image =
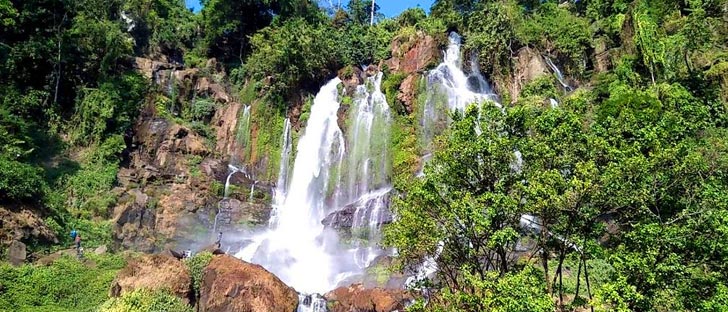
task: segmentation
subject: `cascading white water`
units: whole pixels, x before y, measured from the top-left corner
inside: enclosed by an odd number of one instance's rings
[[[461,45],[461,37],[453,31],[449,36],[449,44],[444,54],[444,61],[429,73],[427,77],[427,97],[421,121],[421,139],[426,151],[431,151],[428,146],[434,137],[438,134],[447,126],[449,119],[449,113],[455,110],[463,111],[469,104],[478,104],[488,101],[492,101],[499,105],[497,95],[493,93],[492,89],[479,70],[477,59],[471,58],[469,75],[462,70]]]
[[[470,74],[466,74],[462,69],[461,48],[461,37],[453,31],[449,36],[449,44],[444,54],[444,61],[429,73],[427,77],[427,98],[420,123],[421,129],[421,143],[426,153],[422,157],[423,163],[432,157],[430,145],[434,137],[442,132],[448,125],[450,112],[457,110],[463,112],[468,105],[475,104],[481,104],[490,100],[500,107],[499,99],[481,73],[476,59],[473,55],[470,60]],[[439,255],[444,245],[440,242],[437,253],[432,257],[425,259],[412,277],[408,281],[409,285],[417,280],[429,277],[437,270],[436,259]],[[416,176],[421,177],[425,174],[421,168]],[[477,134],[481,131],[478,124],[475,129]]]
[[[280,172],[273,202],[274,210],[268,230],[252,239],[253,243],[243,248],[236,256],[262,265],[302,293],[323,293],[337,287],[342,280],[361,273],[383,251],[375,246],[379,239],[380,226],[391,218],[388,208],[390,161],[388,149],[389,143],[390,116],[389,107],[380,88],[382,74],[378,73],[356,89],[349,112],[346,140],[338,125],[339,97],[338,90],[340,81],[337,77],[323,86],[315,98],[304,133],[299,140],[292,173],[287,176],[288,147],[290,143],[290,123],[284,129]],[[352,231],[357,237],[349,244],[341,244],[337,232],[322,225],[322,220],[330,214],[348,210],[353,210]],[[309,304],[302,305],[299,311],[322,311],[311,308],[320,302],[307,295]]]
[[[354,209],[353,221],[351,230],[352,238],[352,251],[355,255],[355,262],[358,267],[365,268],[381,253],[381,249],[374,246],[379,240],[381,224],[388,218],[389,192],[392,188],[389,184],[390,161],[388,148],[389,144],[391,118],[389,107],[385,96],[381,91],[382,72],[368,78],[364,85],[358,86],[354,98],[353,104],[350,109],[349,124],[347,131],[347,144],[348,148],[344,165],[340,170],[340,183],[342,192],[338,192],[334,203],[339,205],[344,204]]]
[[[337,246],[335,233],[326,232],[320,221],[326,216],[325,191],[329,182],[329,174],[331,165],[341,161],[344,155],[345,148],[342,133],[337,124],[337,114],[339,107],[337,87],[341,81],[336,78],[324,85],[315,98],[304,134],[299,140],[296,159],[288,191],[283,194],[284,199],[276,198],[282,205],[278,208],[275,222],[269,230],[254,238],[254,242],[241,251],[238,256],[249,261],[261,264],[288,284],[305,293],[322,293],[333,288],[337,281],[337,276],[344,270],[338,261],[334,261],[335,255],[329,246]]]
[[[289,171],[289,160],[292,147],[292,141],[290,132],[291,130],[291,126],[290,119],[286,118],[284,122],[284,128],[281,140],[281,151],[278,176],[276,187],[274,190],[274,194],[271,213],[269,220],[269,225],[273,225],[277,224],[277,210],[283,205],[286,195]]]
[[[572,91],[573,89],[566,81],[561,71],[548,56],[544,56],[544,59],[546,63],[551,69],[554,73],[558,81],[564,89],[568,92]]]
[[[557,108],[559,106],[559,102],[555,99],[554,98],[550,98],[549,100],[550,104],[550,107],[553,108]]]

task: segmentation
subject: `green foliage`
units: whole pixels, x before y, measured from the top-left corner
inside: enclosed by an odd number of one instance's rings
[[[0,202],[12,202],[36,200],[44,195],[46,185],[42,177],[42,171],[38,168],[28,164],[9,159],[4,156],[0,156],[0,170],[3,174],[0,177]]]
[[[516,29],[516,36],[525,44],[533,44],[544,50],[557,54],[561,60],[566,61],[569,66],[573,69],[575,73],[581,73],[584,69],[579,67],[586,52],[591,46],[592,35],[590,29],[589,21],[572,13],[567,9],[560,7],[555,2],[548,2],[539,6],[537,10],[531,15],[525,18],[523,22]]]
[[[555,311],[554,303],[543,286],[543,282],[534,268],[527,267],[521,271],[500,276],[494,272],[489,272],[485,278],[479,278],[472,276],[466,276],[462,282],[468,286],[463,287],[472,291],[455,291],[448,289],[443,290],[441,297],[429,304],[426,310],[424,306],[413,305],[406,310],[411,312],[420,311],[436,311],[440,312],[457,311],[520,311],[524,312],[531,311]]]
[[[394,73],[396,74],[387,75],[385,79],[381,83],[382,92],[385,94],[388,104],[395,108],[395,110],[401,114],[405,113],[405,109],[402,103],[396,97],[399,91],[399,88],[402,82],[406,78],[406,74],[402,73]]]
[[[3,290],[0,294],[0,307],[9,311],[94,311],[96,307],[106,300],[109,285],[117,273],[125,264],[122,258],[116,255],[105,255],[99,256],[88,253],[88,263],[79,261],[73,257],[65,256],[58,259],[49,266],[36,266],[27,264],[16,268],[6,263],[0,264],[0,285]]]
[[[84,162],[79,171],[65,179],[64,188],[68,196],[69,204],[69,211],[78,216],[89,217],[96,215],[100,215],[104,216],[108,213],[107,209],[116,202],[116,198],[109,192],[116,181],[116,175],[118,171],[119,155],[126,147],[121,135],[116,135],[107,139],[101,144],[90,148],[85,156]]]
[[[254,80],[261,81],[270,77],[272,81],[266,86],[271,94],[281,96],[287,96],[299,86],[305,86],[312,81],[320,81],[342,65],[337,57],[340,53],[339,46],[336,41],[336,32],[325,24],[310,24],[300,17],[285,22],[279,27],[271,26],[262,30],[251,37],[251,44],[253,52],[245,64],[246,70]]]
[[[478,59],[483,69],[490,72],[508,73],[510,60],[510,42],[514,36],[515,26],[518,17],[516,4],[511,1],[483,3],[475,10],[469,18],[469,22],[467,26],[469,38],[466,42],[466,48],[478,53]]]
[[[103,312],[142,312],[155,311],[178,312],[191,312],[195,310],[192,307],[186,304],[179,298],[169,293],[162,291],[152,291],[144,289],[138,289],[131,292],[125,293],[119,298],[111,298],[101,305],[98,311]]]
[[[558,98],[558,93],[554,78],[549,75],[543,75],[536,78],[523,87],[521,92],[521,96],[525,97],[534,96],[538,96],[542,98]]]
[[[195,255],[191,258],[185,260],[185,264],[189,271],[192,278],[193,290],[198,297],[199,295],[202,279],[203,270],[212,259],[213,255],[209,252],[202,252]]]
[[[102,83],[99,88],[91,89],[84,89],[72,121],[73,130],[71,137],[72,143],[85,145],[102,141],[110,133],[121,133],[131,126],[137,114],[146,91],[146,84],[144,78],[138,74],[128,74],[116,79]]]
[[[186,110],[183,114],[183,118],[188,120],[197,121],[209,121],[212,117],[217,107],[217,103],[213,100],[208,98],[202,98],[194,101]]]

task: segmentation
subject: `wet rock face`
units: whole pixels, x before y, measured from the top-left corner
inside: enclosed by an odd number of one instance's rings
[[[166,290],[189,304],[192,297],[191,278],[189,271],[184,263],[170,256],[158,254],[156,255],[145,255],[130,261],[127,266],[118,273],[112,284],[110,291],[110,297],[118,297],[125,293],[134,291],[142,288],[152,290]]]
[[[387,312],[400,311],[404,310],[406,303],[413,298],[403,290],[388,290],[380,288],[374,288],[368,289],[359,284],[354,284],[347,287],[340,287],[328,293],[324,296],[328,302],[329,312]]]
[[[329,214],[320,222],[327,227],[338,230],[350,230],[358,221],[354,219],[369,220],[377,205],[384,201],[386,206],[389,206],[389,199],[388,196],[383,198],[374,197],[361,199]],[[392,214],[388,210],[384,210],[378,225],[387,224],[392,222],[393,218]]]
[[[294,289],[286,285],[282,281],[259,265],[251,264],[227,255],[219,255],[214,257],[204,270],[200,292],[199,311],[206,312],[230,311],[251,312],[284,312],[295,311],[298,304],[298,296]]]
[[[362,70],[357,67],[353,66],[348,66],[338,71],[338,76],[341,80],[344,87],[345,94],[352,97],[355,93],[357,86],[363,84],[364,80]]]
[[[398,92],[396,96],[399,101],[403,103],[406,111],[409,114],[413,113],[416,109],[415,104],[415,99],[417,88],[417,82],[421,77],[417,74],[410,74],[404,79],[400,85]]]

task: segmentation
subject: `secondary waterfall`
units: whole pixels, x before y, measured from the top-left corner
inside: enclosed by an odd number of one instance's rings
[[[284,128],[281,140],[281,144],[282,148],[281,151],[279,169],[277,182],[275,187],[271,213],[269,221],[269,225],[274,226],[277,222],[277,210],[284,204],[284,200],[286,196],[286,192],[288,184],[289,166],[289,160],[292,147],[292,141],[290,132],[291,128],[290,119],[286,118],[284,122]]]
[[[565,91],[569,92],[573,90],[573,89],[566,81],[561,71],[548,56],[544,56],[544,59],[546,63],[550,68],[552,70],[558,81],[564,89]]]
[[[273,200],[274,210],[268,230],[252,238],[253,242],[242,249],[236,256],[260,264],[299,291],[305,293],[323,293],[333,289],[345,279],[360,274],[382,251],[375,246],[379,236],[379,226],[391,219],[388,209],[389,173],[391,166],[388,154],[390,117],[388,105],[380,89],[382,74],[367,78],[365,85],[358,86],[348,109],[348,126],[345,133],[340,129],[338,113],[343,100],[338,91],[341,80],[335,78],[322,87],[314,100],[304,134],[299,139],[292,173],[288,175],[288,160],[290,141],[290,124],[286,122],[283,137],[283,148],[278,182]],[[323,226],[322,219],[339,214],[350,214],[351,238],[339,239],[339,231]],[[308,299],[312,304],[319,301]]]
[[[426,152],[432,151],[429,145],[435,136],[442,132],[447,127],[449,120],[449,113],[455,110],[463,111],[469,104],[479,104],[488,100],[498,103],[498,98],[480,72],[477,59],[472,57],[470,63],[470,74],[466,74],[462,68],[461,45],[461,37],[453,31],[449,36],[449,43],[444,55],[444,61],[429,73],[427,77],[427,96],[420,123],[421,140]]]
[[[467,106],[473,104],[478,105],[490,100],[500,107],[499,99],[481,73],[476,56],[470,57],[470,74],[465,73],[462,68],[461,43],[461,36],[452,31],[449,36],[449,43],[444,55],[444,61],[428,73],[427,80],[427,96],[420,122],[420,141],[425,153],[421,158],[423,164],[416,176],[420,177],[424,176],[423,168],[425,162],[432,158],[432,149],[430,145],[434,137],[443,132],[449,123],[449,114],[454,111],[464,111]],[[413,276],[406,282],[410,284],[417,280],[427,278],[437,271],[436,259],[443,248],[443,242],[440,242],[436,256],[425,259]],[[520,151],[515,155],[520,158]],[[481,132],[478,127],[475,132]]]

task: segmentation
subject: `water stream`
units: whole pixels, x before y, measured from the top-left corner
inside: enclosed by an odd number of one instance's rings
[[[566,81],[561,71],[551,59],[550,57],[544,56],[544,59],[546,63],[553,72],[556,77],[558,81],[564,89],[565,91],[569,92],[573,90],[573,89]]]

